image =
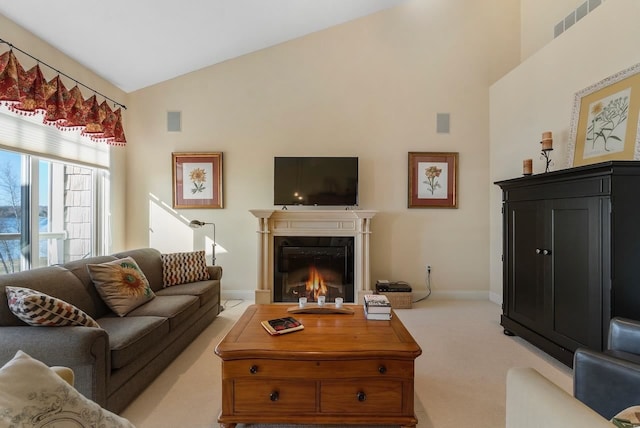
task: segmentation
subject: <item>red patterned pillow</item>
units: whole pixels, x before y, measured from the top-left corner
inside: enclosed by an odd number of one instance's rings
[[[71,304],[59,299],[38,291],[27,288],[6,286],[5,289],[7,295],[9,308],[16,316],[26,323],[33,326],[76,326],[99,327],[96,321],[83,311]]]
[[[186,283],[206,280],[210,279],[209,273],[207,269],[205,253],[204,251],[164,254],[161,255],[163,267],[163,286],[166,287]]]

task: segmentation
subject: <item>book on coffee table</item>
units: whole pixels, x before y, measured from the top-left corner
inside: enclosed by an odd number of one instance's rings
[[[378,313],[385,314],[389,314],[391,311],[391,303],[385,295],[381,294],[365,294],[364,297],[364,306],[368,314]]]
[[[283,317],[274,319],[261,321],[261,324],[269,334],[274,335],[280,335],[304,329],[304,326],[296,319],[292,317]]]

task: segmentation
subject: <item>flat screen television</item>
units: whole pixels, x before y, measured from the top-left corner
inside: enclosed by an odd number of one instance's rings
[[[300,205],[323,206],[354,206],[358,204],[358,157],[274,157],[274,205]]]

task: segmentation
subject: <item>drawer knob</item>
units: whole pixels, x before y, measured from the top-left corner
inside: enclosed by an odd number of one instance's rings
[[[258,371],[258,366],[254,365],[252,365],[249,370],[251,374],[256,374]]]
[[[279,400],[279,392],[277,391],[272,391],[269,396],[270,400],[274,402]]]
[[[379,373],[381,374],[385,374],[387,370],[385,366],[384,365],[380,365],[378,369]]]
[[[356,396],[358,400],[358,401],[363,402],[366,400],[366,394],[362,391],[358,391],[360,392],[357,392]]]

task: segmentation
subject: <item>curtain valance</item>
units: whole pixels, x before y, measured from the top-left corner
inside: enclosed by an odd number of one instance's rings
[[[60,78],[60,74],[47,82],[43,75],[39,63],[28,70],[23,69],[11,49],[0,56],[0,104],[19,114],[28,115],[43,114],[45,124],[52,125],[64,130],[76,130],[96,141],[122,146],[126,144],[122,120],[121,107],[112,110],[106,100],[99,103],[95,94],[85,100],[77,83],[72,89],[67,89]]]

